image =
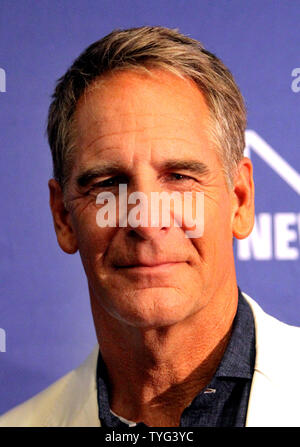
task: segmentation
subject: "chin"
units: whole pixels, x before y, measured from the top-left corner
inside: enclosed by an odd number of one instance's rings
[[[131,326],[147,329],[171,326],[185,320],[195,312],[195,306],[192,306],[192,300],[188,296],[181,293],[176,289],[157,287],[159,288],[148,288],[131,291],[122,294],[122,299],[115,300],[111,296],[109,301],[110,305],[104,308],[112,317],[121,322]]]

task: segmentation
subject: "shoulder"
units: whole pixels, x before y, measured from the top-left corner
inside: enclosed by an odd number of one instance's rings
[[[272,316],[264,311],[260,305],[252,298],[245,293],[243,291],[242,293],[244,297],[250,306],[252,310],[257,331],[264,330],[262,329],[267,328],[270,330],[280,331],[280,333],[284,333],[288,336],[300,336],[300,327],[290,325],[283,322]]]
[[[299,413],[300,391],[300,386],[298,386],[298,380],[300,373],[300,356],[298,356],[300,340],[300,328],[286,324],[271,316],[264,312],[256,302],[243,293],[251,308],[254,316],[256,345],[256,354],[254,370],[248,407],[246,426],[251,427],[299,427],[300,423]]]
[[[265,312],[254,300],[244,293],[243,295],[249,304],[253,313],[255,325],[256,347],[256,364],[255,368],[267,375],[279,379],[283,374],[286,378],[289,376],[298,375],[300,371],[300,357],[298,353],[300,341],[300,328],[282,322]]]
[[[98,345],[86,360],[78,368],[73,370],[55,382],[40,393],[9,411],[0,417],[0,427],[26,427],[81,426],[99,426],[96,383],[96,368],[98,349]]]

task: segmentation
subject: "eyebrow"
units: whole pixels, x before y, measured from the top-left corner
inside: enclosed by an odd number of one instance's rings
[[[83,170],[76,176],[75,180],[78,186],[83,187],[87,186],[93,179],[101,177],[123,173],[126,169],[118,162],[111,161],[107,162],[103,161],[100,165],[89,169]],[[164,170],[168,171],[173,170],[183,170],[191,172],[201,176],[208,174],[210,171],[208,167],[205,163],[194,160],[174,160],[170,159],[164,161],[157,166],[159,170]]]
[[[102,161],[101,165],[93,167],[89,169],[83,170],[76,176],[75,181],[78,186],[83,187],[87,186],[93,179],[106,176],[120,173],[123,169],[119,162],[111,162],[113,161],[108,162]]]
[[[166,160],[160,165],[161,169],[170,170],[184,170],[189,171],[202,176],[203,175],[209,174],[210,170],[206,164],[202,162],[200,162],[196,160],[175,160],[169,159],[171,160]]]

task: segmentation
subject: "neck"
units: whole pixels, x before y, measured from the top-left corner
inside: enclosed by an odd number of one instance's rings
[[[209,384],[221,360],[230,337],[231,329],[237,306],[238,291],[236,286],[226,293],[222,292],[222,297],[212,297],[207,306],[197,313],[182,321],[171,326],[147,329],[130,326],[110,316],[99,305],[95,305],[95,300],[91,297],[92,307],[100,349],[107,368],[110,384],[110,406],[115,413],[127,419],[137,422],[141,421],[150,426],[178,426],[182,412],[202,389]]]

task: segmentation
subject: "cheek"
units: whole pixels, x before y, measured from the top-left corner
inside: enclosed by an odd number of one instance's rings
[[[101,263],[112,239],[117,229],[108,227],[102,228],[97,225],[96,218],[96,209],[95,212],[83,213],[73,219],[75,232],[79,251],[84,266],[87,271],[95,268],[95,264]]]
[[[213,197],[207,194],[205,196],[205,224],[209,227],[213,227],[217,233],[226,234],[231,230],[231,210],[232,206],[231,201],[231,197],[225,188],[220,188],[218,192]]]
[[[202,240],[202,244],[206,253],[206,258],[218,258],[222,259],[222,263],[230,255],[231,257],[232,247],[232,239],[231,216],[231,210],[229,198],[226,194],[219,200],[212,200],[207,198],[205,202],[204,213],[204,230]],[[201,244],[201,237],[199,241]]]
[[[182,199],[182,206],[177,208],[181,210],[180,220],[180,224],[185,232],[186,236],[193,239],[198,238],[202,236],[204,231],[205,217],[205,207],[204,192],[198,191],[194,191],[192,192],[184,193]]]

